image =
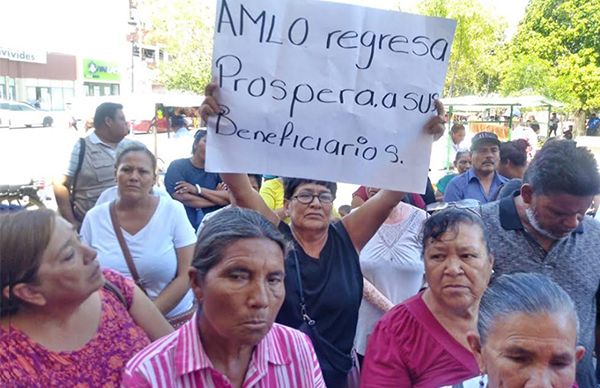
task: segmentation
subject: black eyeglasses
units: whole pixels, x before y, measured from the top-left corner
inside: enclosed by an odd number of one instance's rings
[[[292,197],[292,199],[296,199],[299,202],[303,204],[309,204],[313,202],[314,198],[318,198],[321,204],[329,204],[334,201],[334,197],[331,193],[327,192],[323,192],[318,194],[314,194],[309,192],[302,192]]]
[[[430,214],[434,214],[440,211],[452,208],[460,209],[469,211],[473,213],[479,217],[481,217],[481,204],[478,200],[472,199],[465,199],[460,201],[452,202],[438,202],[430,204],[426,206],[426,211]]]

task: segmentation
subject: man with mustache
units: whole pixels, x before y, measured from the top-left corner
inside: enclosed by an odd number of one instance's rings
[[[533,159],[525,173],[521,190],[499,201],[483,206],[481,211],[491,249],[495,258],[494,266],[495,276],[510,273],[522,272],[539,273],[550,277],[566,291],[574,301],[580,323],[579,342],[586,350],[584,358],[579,362],[577,369],[577,380],[579,387],[596,387],[592,358],[594,351],[594,332],[597,316],[597,295],[600,283],[600,223],[585,215],[595,195],[600,194],[600,177],[594,157],[589,150],[569,140],[554,140],[546,143]]]
[[[496,172],[500,159],[500,142],[495,134],[490,132],[480,132],[475,135],[472,140],[471,150],[472,156],[472,167],[464,173],[459,175],[451,180],[448,184],[444,196],[444,201],[449,202],[459,201],[465,199],[473,199],[477,200],[481,203],[486,203],[493,201],[502,185],[509,180]]]

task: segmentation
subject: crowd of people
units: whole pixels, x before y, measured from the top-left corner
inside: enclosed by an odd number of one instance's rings
[[[353,196],[352,207],[335,209],[337,183],[310,179],[205,171],[206,131],[198,131],[191,140],[191,155],[171,162],[162,188],[158,185],[156,157],[142,145],[128,139],[123,105],[103,103],[96,110],[93,133],[75,144],[67,170],[55,183],[58,210],[16,211],[0,215],[0,386],[247,387],[556,387],[597,387],[594,359],[600,268],[600,224],[586,214],[600,188],[597,164],[590,151],[569,140],[551,139],[531,157],[529,144],[521,139],[505,142],[489,131],[474,134],[469,149],[461,148],[467,128],[457,123],[444,137],[445,117],[443,105],[436,101],[437,113],[423,127],[424,134],[448,145],[454,168],[434,185],[429,179],[425,195],[361,186]],[[203,118],[220,113],[211,87],[201,108]]]

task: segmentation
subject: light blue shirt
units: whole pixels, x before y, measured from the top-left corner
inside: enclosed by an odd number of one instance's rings
[[[453,202],[465,199],[474,199],[483,204],[494,201],[500,188],[509,180],[507,178],[495,172],[488,194],[486,195],[482,185],[478,177],[476,176],[474,168],[470,168],[466,172],[455,177],[450,181],[446,187],[444,198],[444,202]]]

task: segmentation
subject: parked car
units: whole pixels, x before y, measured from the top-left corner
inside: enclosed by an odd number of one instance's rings
[[[131,129],[133,133],[138,134],[152,133],[155,129],[158,133],[165,133],[169,131],[170,127],[169,122],[165,117],[161,119],[151,120],[131,120]]]
[[[0,100],[0,128],[5,127],[9,127],[10,125],[10,114],[11,114],[9,101],[6,101]]]
[[[0,126],[8,126],[12,128],[40,126],[47,127],[51,126],[54,121],[49,112],[37,109],[29,104],[15,101],[0,100]]]

